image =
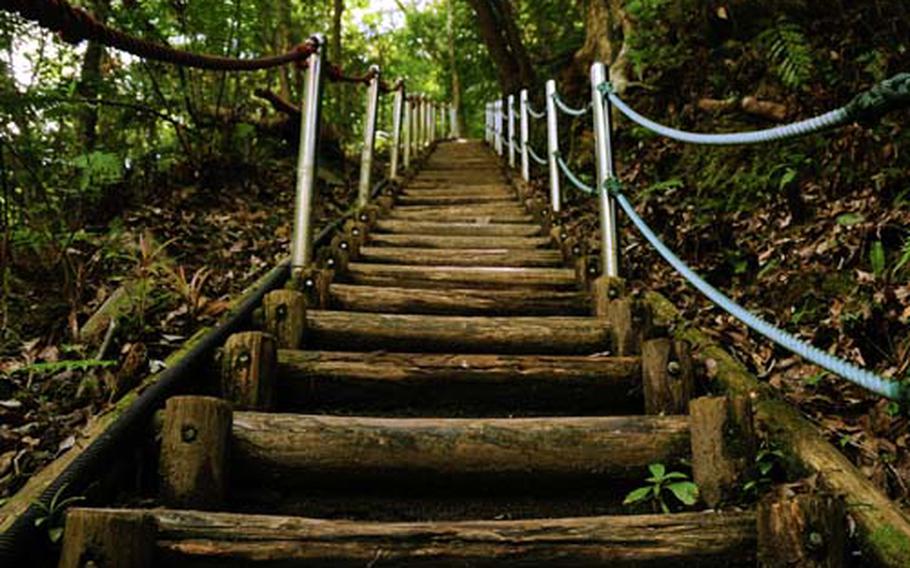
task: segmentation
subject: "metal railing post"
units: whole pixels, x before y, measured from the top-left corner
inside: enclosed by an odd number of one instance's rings
[[[405,88],[403,83],[399,83],[394,95],[393,105],[392,128],[392,143],[390,159],[390,179],[394,180],[398,178],[399,153],[402,136],[403,110],[404,106]]]
[[[561,208],[560,177],[559,166],[557,162],[557,156],[559,151],[558,132],[558,117],[554,97],[556,93],[556,85],[555,80],[547,80],[545,90],[546,100],[548,159],[550,178],[550,189],[551,207],[554,212],[559,212]]]
[[[402,91],[403,107],[401,116],[402,120],[403,142],[402,146],[403,154],[403,165],[405,170],[410,169],[411,145],[411,106],[410,97],[406,96],[405,87],[401,86]]]
[[[437,126],[436,115],[437,105],[435,101],[430,101],[430,120],[429,118],[430,125],[430,141],[432,145],[437,139]]]
[[[301,130],[297,168],[293,235],[291,243],[291,259],[292,273],[296,274],[303,270],[312,260],[313,237],[312,211],[314,205],[321,103],[322,77],[323,70],[322,61],[322,48],[324,41],[323,35],[316,35],[312,38],[317,47],[309,57],[305,86],[305,98],[301,115]]]
[[[487,101],[485,108],[486,134],[485,134],[488,145],[493,146],[492,128],[493,128],[492,122],[492,118],[491,103]]]
[[[460,134],[457,120],[458,118],[457,109],[453,102],[449,104],[450,127],[450,131],[452,139],[456,139],[460,138]]]
[[[364,126],[364,141],[361,156],[361,166],[358,196],[358,206],[363,207],[368,204],[370,196],[370,188],[376,133],[380,79],[380,70],[378,66],[374,65],[369,68],[372,75],[367,91],[367,102]]]
[[[501,158],[503,155],[504,134],[503,131],[503,107],[502,100],[500,97],[495,103],[495,119],[497,139],[496,140],[496,149],[497,153]]]
[[[424,146],[425,130],[425,100],[422,94],[418,96],[417,122],[416,120],[417,130],[417,152],[422,155]]]
[[[514,95],[510,94],[507,99],[508,134],[508,146],[509,166],[514,169],[515,165],[515,130]]]
[[[607,72],[604,63],[594,62],[590,72],[595,142],[595,154],[597,178],[596,189],[599,197],[600,209],[602,272],[605,276],[615,277],[619,275],[619,250],[616,226],[615,202],[607,189],[607,181],[615,176],[615,170],[611,136],[612,132],[611,107],[609,100],[602,94],[601,87],[607,80]]]
[[[419,117],[420,99],[418,94],[413,97],[411,122],[412,134],[411,138],[412,146],[412,153],[416,160],[419,156]]]
[[[521,173],[522,177],[526,182],[530,182],[530,175],[529,152],[528,148],[529,140],[528,94],[528,89],[522,89],[519,96],[520,102],[520,140],[521,162]]]

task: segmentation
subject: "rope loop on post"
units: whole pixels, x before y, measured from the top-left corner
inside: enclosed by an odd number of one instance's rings
[[[584,107],[576,109],[570,106],[560,98],[558,92],[553,94],[553,99],[559,109],[564,113],[574,117],[579,117],[584,115],[592,109],[592,103],[589,103]]]
[[[554,155],[560,168],[570,182],[578,189],[589,194],[595,194],[596,192],[595,188],[584,183],[581,179],[576,176],[567,163],[562,157],[560,153],[556,152]]]
[[[545,166],[547,165],[547,160],[541,157],[536,153],[531,145],[527,143],[526,147],[531,158],[540,165]]]

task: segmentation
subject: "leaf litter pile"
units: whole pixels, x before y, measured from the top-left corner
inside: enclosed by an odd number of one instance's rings
[[[81,443],[79,432],[93,415],[109,411],[113,403],[150,373],[164,369],[164,359],[201,327],[218,321],[234,296],[252,284],[287,254],[290,237],[294,185],[292,161],[274,160],[248,179],[220,187],[182,186],[161,191],[141,206],[131,207],[104,226],[78,231],[64,253],[79,279],[56,287],[47,283],[54,278],[22,260],[16,270],[20,306],[4,336],[0,356],[0,505],[20,488],[29,477],[59,455]],[[329,173],[332,183],[321,184],[317,227],[339,216],[351,203],[350,185]]]

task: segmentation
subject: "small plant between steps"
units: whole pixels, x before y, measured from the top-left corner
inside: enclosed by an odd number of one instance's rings
[[[63,484],[54,495],[48,505],[38,501],[34,501],[34,505],[41,508],[44,514],[35,520],[35,526],[38,528],[45,527],[49,540],[55,544],[59,542],[63,536],[64,524],[64,513],[68,507],[74,504],[85,500],[85,496],[72,496],[62,499],[61,498],[68,485]]]
[[[665,466],[659,463],[649,465],[650,476],[644,480],[647,484],[628,493],[623,501],[623,505],[632,505],[649,503],[656,513],[658,509],[664,513],[670,513],[671,509],[665,498],[668,492],[681,504],[688,507],[694,506],[698,498],[698,486],[693,482],[689,480],[689,476],[681,472],[675,471],[667,471]]]

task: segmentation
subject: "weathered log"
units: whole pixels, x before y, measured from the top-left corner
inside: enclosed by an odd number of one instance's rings
[[[181,396],[169,398],[166,404],[161,443],[160,474],[161,499],[170,506],[209,509],[221,507],[225,496],[226,482],[227,445],[231,430],[232,412],[230,404],[218,398],[198,396]]]
[[[763,101],[751,96],[742,98],[741,107],[744,112],[777,122],[783,122],[787,117],[789,113],[787,105],[770,101]]]
[[[526,290],[467,288],[446,288],[436,286],[429,288],[354,285],[337,283],[332,285],[329,309],[351,311],[389,313],[481,315],[586,315],[589,300],[586,293],[545,290],[535,290],[531,293]]]
[[[153,568],[154,567],[156,527],[155,518],[144,511],[73,508],[67,512],[62,552],[58,566],[62,568],[84,568],[90,566],[109,567]]]
[[[732,497],[736,485],[748,471],[754,462],[756,447],[751,401],[748,396],[730,396],[726,397],[703,397],[690,401],[689,408],[692,435],[691,442],[693,479],[699,487],[701,496],[705,503],[712,507]]]
[[[575,412],[640,411],[642,403],[639,388],[641,372],[639,358],[573,356],[445,355],[418,353],[377,353],[280,350],[278,354],[278,381],[283,408],[311,408],[315,406],[378,408],[435,408],[453,406],[463,410],[478,407],[509,413],[518,410],[551,409],[560,413]]]
[[[278,481],[332,484],[337,479],[368,478],[378,480],[423,478],[430,483],[437,483],[440,477],[454,481],[459,477],[499,479],[513,478],[531,479],[539,483],[548,478],[588,478],[606,476],[627,479],[638,476],[649,463],[666,463],[687,456],[689,451],[689,426],[686,416],[566,417],[524,418],[383,418],[244,412],[234,413],[231,449],[232,470],[249,482],[272,478]]]
[[[496,195],[479,195],[475,196],[467,195],[452,194],[445,196],[428,196],[402,195],[395,201],[401,205],[431,205],[435,206],[456,205],[476,205],[493,203],[508,204],[512,204],[516,203],[512,197],[504,195],[500,196]]]
[[[694,392],[694,369],[689,344],[685,341],[666,338],[658,338],[644,341],[641,346],[643,390],[645,402],[645,411],[649,414],[685,414]]]
[[[452,222],[472,223],[500,223],[507,224],[511,223],[520,224],[530,223],[534,221],[533,217],[516,208],[514,212],[505,214],[500,211],[493,214],[485,213],[476,214],[469,212],[440,213],[438,209],[424,210],[411,210],[411,208],[400,208],[391,210],[387,217],[392,220],[413,220],[417,221],[424,220],[433,221],[441,219]]]
[[[474,317],[427,315],[407,315],[309,310],[307,314],[307,347],[337,350],[360,349],[379,349],[410,352],[418,351],[435,352],[568,354],[586,354],[603,352],[610,347],[610,329],[607,323],[598,319],[582,317]]]
[[[473,205],[433,206],[429,205],[402,205],[395,208],[391,213],[398,215],[426,214],[431,215],[433,219],[448,219],[456,215],[468,215],[472,217],[478,217],[503,215],[528,215],[527,211],[520,205],[514,202],[498,202]]]
[[[758,507],[757,528],[759,565],[769,568],[787,568],[797,566],[803,568],[841,568],[846,565],[846,510],[842,500],[833,496],[814,493],[795,493],[790,486],[778,486],[761,500]]]
[[[481,237],[425,235],[389,234],[376,234],[371,235],[369,244],[375,246],[390,246],[416,248],[463,249],[534,249],[545,248],[550,245],[549,237]]]
[[[576,290],[578,287],[572,270],[560,268],[518,267],[492,267],[396,265],[391,264],[350,263],[345,277],[348,281],[357,284],[380,286],[427,287],[471,288],[539,288],[557,290]],[[529,298],[533,298],[534,292],[528,291]]]
[[[397,264],[448,266],[486,266],[549,267],[562,266],[562,258],[558,252],[544,249],[443,249],[365,246],[361,250],[361,260],[365,262]]]
[[[713,361],[716,369],[714,380],[732,393],[755,397],[756,419],[761,428],[787,451],[797,458],[798,464],[807,471],[817,474],[821,487],[832,494],[845,496],[851,517],[855,521],[858,535],[862,543],[864,555],[874,563],[895,568],[910,566],[910,518],[884,494],[808,420],[795,408],[786,402],[777,400],[771,388],[748,372],[745,367],[712,339],[697,329],[685,325],[675,307],[661,295],[651,292],[645,296],[655,312],[667,324],[676,323],[677,337],[688,340],[693,344],[700,359]]]
[[[511,199],[514,199],[515,195],[514,190],[505,185],[448,186],[419,186],[414,184],[410,184],[403,192],[404,195],[419,197],[427,197],[460,195],[464,196],[491,195],[496,195]]]
[[[260,332],[240,332],[229,337],[223,348],[221,378],[221,392],[223,397],[239,409],[269,409],[273,402],[274,390],[273,386],[276,351],[276,342],[273,336]]]
[[[475,223],[459,223],[441,219],[442,222],[381,220],[377,223],[376,230],[382,232],[413,234],[484,236],[509,236],[526,237],[539,236],[541,232],[541,226],[534,224]]]
[[[305,314],[307,303],[305,294],[292,290],[275,290],[266,295],[263,300],[263,304],[265,319],[265,330],[274,337],[278,348],[295,349],[302,344],[305,332],[306,318]]]
[[[605,516],[572,518],[414,523],[384,523],[154,509],[149,511],[105,510],[109,515],[149,515],[158,526],[157,555],[163,565],[273,566],[306,565],[357,567],[376,565],[441,566],[587,566],[717,568],[755,565],[755,515],[751,512],[723,513],[679,513],[672,515]]]

